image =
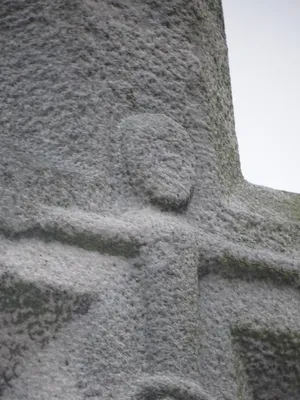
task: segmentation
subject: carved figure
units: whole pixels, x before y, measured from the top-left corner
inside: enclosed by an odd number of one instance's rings
[[[139,292],[142,313],[134,319],[138,325],[143,339],[140,348],[134,350],[141,359],[142,365],[132,365],[140,376],[160,373],[162,378],[166,374],[170,374],[179,379],[185,377],[198,378],[198,353],[199,343],[198,320],[198,288],[197,269],[198,259],[197,246],[195,242],[196,234],[185,221],[176,222],[176,218],[160,215],[160,211],[156,211],[149,209],[137,214],[135,210],[113,222],[117,228],[119,238],[112,235],[109,220],[87,227],[85,233],[78,231],[68,216],[63,223],[53,224],[53,216],[41,226],[33,226],[26,232],[20,233],[19,237],[32,236],[46,241],[59,239],[64,243],[73,244],[110,253],[109,247],[122,256],[135,259],[137,285],[134,290]],[[154,150],[148,149],[148,156],[152,161],[148,182],[140,181],[143,194],[148,194],[150,199],[156,201],[163,209],[167,206],[180,205],[187,202],[190,196],[193,180],[186,171],[182,172],[185,165],[192,169],[193,152],[191,143],[185,143],[188,160],[181,159],[182,145],[177,150],[175,137],[178,142],[187,140],[186,132],[169,118],[163,116],[148,115],[135,117],[120,124],[123,137],[130,134],[139,138],[152,132],[153,137],[161,135],[160,143],[154,145]],[[90,310],[85,309],[85,332],[76,330],[74,336],[81,340],[90,340],[92,325],[98,348],[103,354],[111,348],[113,352],[102,365],[109,370],[103,371],[98,383],[103,389],[94,389],[95,395],[106,397],[105,388],[113,377],[109,367],[116,350],[114,343],[119,333],[115,326],[109,333],[110,339],[102,338],[102,327],[98,320],[95,326],[94,321],[100,319],[95,308],[101,307],[101,302],[109,301],[110,296],[114,297],[117,293],[106,293],[107,299],[86,294]],[[119,348],[120,365],[112,374],[121,374],[124,367],[129,361]],[[138,143],[132,154],[127,149],[126,160],[130,159],[132,163],[139,163],[142,170],[144,161],[141,157],[134,161],[134,157],[138,150]],[[46,355],[39,357],[45,376],[49,377],[48,362],[47,350],[42,350]],[[54,362],[59,364],[70,358],[66,354],[63,358],[56,356]],[[126,338],[130,347],[135,345],[135,334]],[[135,232],[123,225],[127,218],[130,224],[137,227]],[[165,142],[173,148],[173,153],[165,153]],[[93,229],[102,226],[101,239]],[[15,398],[19,398],[25,389],[22,384]],[[65,389],[56,384],[56,396]],[[120,244],[129,233],[131,237],[128,243]],[[83,351],[81,363],[90,357]],[[39,380],[43,380],[34,365],[33,369]],[[42,384],[38,390],[34,384],[36,394],[44,390]],[[66,368],[71,369],[73,364],[68,360]],[[68,351],[75,352],[71,342]],[[146,170],[136,171],[140,177]],[[168,383],[163,384],[168,395]],[[132,167],[133,181],[137,182]],[[144,153],[147,145],[140,147]],[[142,135],[135,131],[142,128]],[[109,244],[101,246],[97,241]],[[114,274],[110,279],[119,279]],[[78,238],[83,234],[87,239]],[[87,396],[91,392],[82,391]],[[66,380],[71,379],[64,373]],[[139,194],[137,186],[134,191]],[[129,379],[134,382],[132,374]],[[24,386],[28,384],[25,377]],[[88,368],[96,368],[96,364]],[[150,187],[151,193],[146,192]],[[125,126],[126,132],[122,132]]]
[[[0,84],[0,397],[6,400],[143,400],[161,399],[170,400],[272,400],[276,397],[299,400],[299,291],[300,201],[297,195],[255,186],[245,181],[241,173],[235,135],[227,53],[221,4],[220,0],[97,0],[3,0],[0,9],[1,80]]]

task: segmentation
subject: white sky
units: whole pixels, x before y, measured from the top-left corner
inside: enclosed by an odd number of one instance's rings
[[[223,5],[229,54],[236,125],[243,175],[250,182],[279,189],[300,193],[300,38],[300,0],[223,0]]]

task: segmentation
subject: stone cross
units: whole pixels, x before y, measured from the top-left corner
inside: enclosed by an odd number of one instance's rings
[[[83,400],[87,399],[120,400],[263,400],[300,399],[300,343],[299,292],[300,196],[257,186],[246,182],[241,173],[235,133],[223,14],[220,0],[4,0],[0,8],[1,73],[0,220],[0,397],[6,400]]]

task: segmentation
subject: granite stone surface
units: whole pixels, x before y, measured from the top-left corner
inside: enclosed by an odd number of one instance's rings
[[[0,398],[11,400],[278,400],[300,398],[300,258],[300,195],[253,185],[244,180],[241,172],[234,123],[226,41],[221,2],[216,0],[1,0],[0,10]]]

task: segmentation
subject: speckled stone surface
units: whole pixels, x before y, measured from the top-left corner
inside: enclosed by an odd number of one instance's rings
[[[300,195],[278,191],[249,184],[241,175],[234,123],[226,43],[221,3],[215,0],[2,0],[0,8],[0,306],[0,397],[6,400],[155,400],[295,400],[300,398],[300,295]]]

